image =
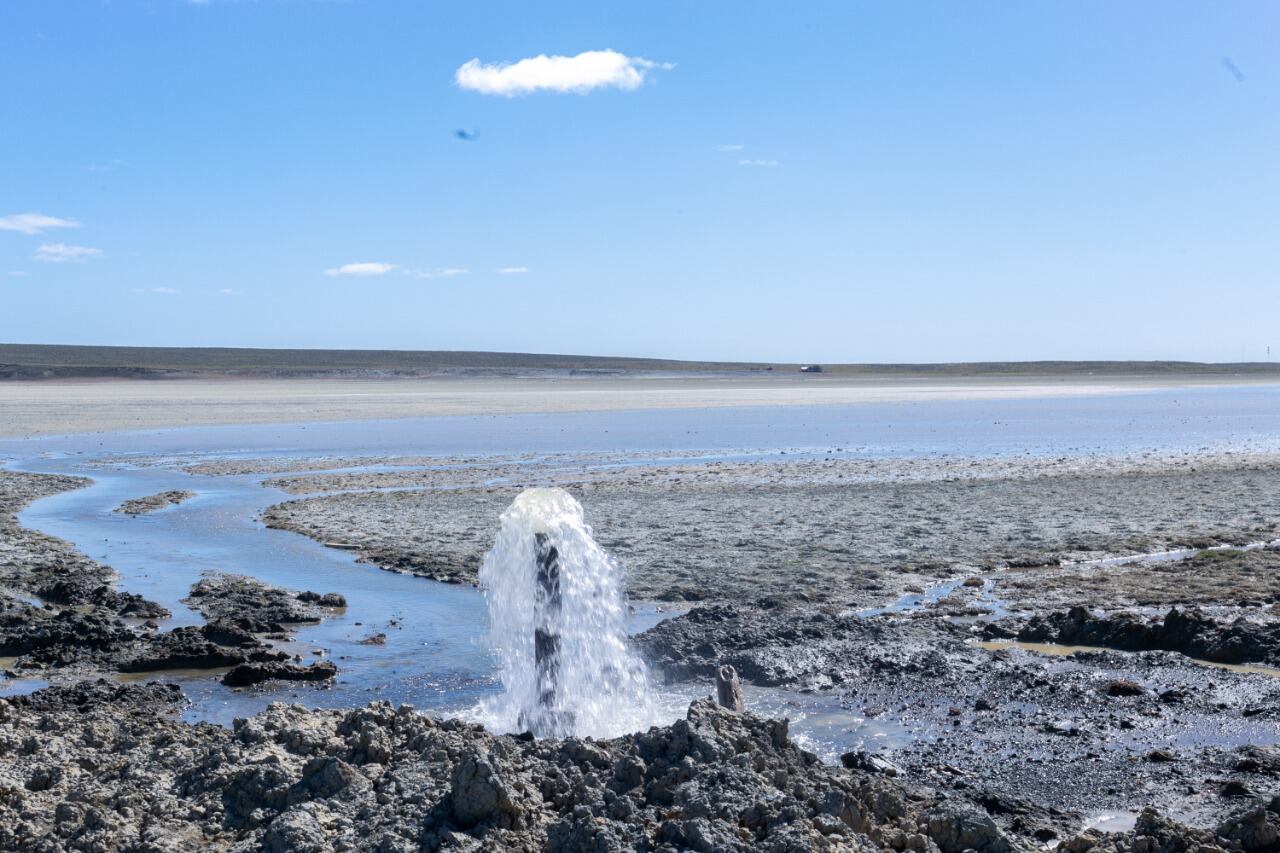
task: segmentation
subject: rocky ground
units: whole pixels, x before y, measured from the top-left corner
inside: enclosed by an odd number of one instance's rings
[[[695,703],[684,721],[615,740],[533,741],[380,704],[333,712],[278,705],[229,729],[177,721],[182,698],[174,687],[76,680],[96,673],[223,657],[229,686],[271,678],[332,678],[327,660],[305,668],[270,645],[294,624],[319,619],[344,603],[331,596],[278,589],[238,575],[211,574],[193,587],[187,602],[209,620],[204,626],[161,631],[152,604],[115,591],[110,571],[55,540],[22,530],[11,516],[23,502],[79,482],[0,472],[0,617],[0,653],[60,684],[25,697],[0,699],[0,849],[453,850],[1032,850],[1055,844],[1068,851],[1280,850],[1280,678],[1195,662],[1280,666],[1278,551],[1200,550],[1181,561],[1062,565],[1107,554],[1255,542],[1276,537],[1280,484],[1274,459],[1132,461],[1124,472],[1057,460],[1047,467],[995,466],[961,474],[955,461],[894,475],[863,462],[813,459],[761,467],[672,460],[639,467],[602,457],[585,466],[563,460],[454,460],[432,469],[314,473],[345,460],[238,461],[220,473],[289,474],[274,485],[295,491],[357,489],[273,506],[267,523],[361,550],[362,557],[389,568],[469,583],[501,511],[523,484],[568,484],[585,505],[599,540],[629,568],[633,596],[699,602],[636,639],[660,679],[706,684],[716,667],[731,663],[748,683],[829,696],[864,743],[835,762],[822,762],[790,737],[785,723]],[[1081,829],[1101,814],[1128,816],[1134,828],[1113,834]],[[1045,642],[1094,647],[1068,657],[1030,651]],[[913,606],[867,610],[914,592]]]
[[[982,793],[1002,802],[1032,802],[1059,812],[1086,815],[1151,807],[1208,825],[1238,806],[1237,798],[1280,791],[1280,752],[1249,749],[1250,745],[1280,743],[1280,678],[1207,668],[1173,652],[1130,654],[1103,649],[1069,657],[1043,656],[1015,649],[991,651],[974,641],[1019,630],[954,620],[926,611],[910,617],[859,617],[822,613],[766,600],[750,605],[707,605],[656,626],[637,639],[649,659],[669,680],[709,679],[717,666],[728,662],[750,683],[829,693],[849,710],[850,724],[885,733],[858,766],[876,766],[917,783]],[[1235,637],[1236,660],[1272,659],[1280,650],[1273,623],[1223,624],[1191,611],[1165,620],[1178,626],[1182,646],[1194,651],[1221,648],[1223,637]],[[1038,625],[1068,622],[1063,618],[1033,619],[1023,627],[1031,637],[1044,639]],[[1169,647],[1125,642],[1121,647]],[[1102,646],[1103,635],[1089,635]]]
[[[169,490],[153,495],[124,501],[115,511],[126,515],[142,515],[180,504],[196,496],[195,492],[184,490]]]
[[[173,722],[171,712],[180,697],[172,687],[84,683],[0,702],[0,785],[0,847],[33,851],[219,849],[293,852],[338,850],[767,851],[831,850],[996,851],[1028,850],[1059,836],[1061,817],[1046,809],[987,798],[970,791],[918,786],[879,771],[827,766],[790,740],[786,722],[730,712],[704,701],[692,704],[685,721],[614,740],[541,741],[489,734],[479,727],[430,717],[382,703],[344,711],[313,711],[279,704],[231,728]],[[1241,796],[1233,813],[1212,829],[1195,831],[1144,812],[1134,832],[1118,835],[1087,833],[1066,839],[1067,850],[1181,850],[1189,840],[1203,849],[1272,850],[1280,823],[1280,801]]]

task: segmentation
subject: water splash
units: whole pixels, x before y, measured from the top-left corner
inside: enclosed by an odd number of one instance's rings
[[[625,628],[626,610],[621,568],[593,539],[579,503],[562,489],[542,488],[523,491],[502,515],[497,539],[481,565],[479,579],[489,608],[491,648],[498,662],[503,693],[481,703],[479,718],[494,731],[531,731],[542,738],[573,735],[614,736],[642,729],[656,722],[659,712],[651,697],[645,665],[628,645]]]

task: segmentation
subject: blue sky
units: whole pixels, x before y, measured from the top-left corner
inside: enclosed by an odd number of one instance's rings
[[[1262,359],[1280,345],[1280,3],[1250,3],[456,3],[252,0],[71,2],[8,0],[0,30],[0,341],[63,343],[510,350],[695,358],[843,361],[915,361],[1062,358]],[[536,56],[575,58],[506,66]]]

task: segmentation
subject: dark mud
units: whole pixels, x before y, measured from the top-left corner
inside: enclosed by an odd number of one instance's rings
[[[1016,637],[1019,641],[1066,645],[1103,647],[1125,651],[1169,651],[1217,663],[1280,665],[1280,622],[1259,622],[1240,616],[1227,623],[1207,616],[1197,608],[1181,609],[1173,608],[1161,619],[1152,619],[1126,612],[1097,615],[1082,607],[1075,607],[1068,611],[1033,617],[1021,627],[999,623],[988,626],[983,633],[988,638]]]
[[[0,701],[0,780],[0,847],[35,851],[207,849],[287,851],[368,850],[677,851],[839,850],[1002,851],[1034,849],[1056,832],[1054,815],[1027,805],[1000,802],[964,791],[930,789],[881,774],[826,766],[790,740],[785,722],[729,712],[705,702],[693,703],[685,721],[614,740],[537,741],[494,736],[466,723],[439,720],[382,703],[345,711],[313,711],[278,704],[230,729],[174,722],[178,692],[160,685],[120,687],[98,682]],[[1187,849],[1147,846],[1146,838],[1202,839],[1226,849],[1265,850],[1280,820],[1270,800],[1243,795],[1218,829],[1193,831],[1152,816],[1139,822],[1142,834],[1068,839],[1069,849]]]
[[[195,497],[196,493],[185,490],[170,490],[153,495],[124,501],[114,512],[130,515],[137,515],[148,514],[159,510],[178,505]]]
[[[220,573],[209,573],[193,586],[184,602],[202,614],[206,619],[228,623],[250,633],[283,635],[289,632],[290,626],[319,623],[326,615],[346,606],[345,598],[337,593],[298,592],[266,584],[248,576]]]
[[[274,648],[263,636],[286,639],[291,624],[315,622],[345,602],[338,596],[278,589],[246,577],[212,574],[192,587],[190,602],[210,620],[204,625],[161,630],[157,621],[171,615],[163,606],[115,589],[115,573],[59,540],[20,527],[15,514],[31,500],[85,485],[80,479],[0,471],[0,644],[6,672],[63,683],[107,673],[137,674],[156,671],[246,669],[236,684],[251,684],[270,678],[328,680],[336,673],[331,663],[318,668],[297,666],[289,653]]]
[[[1243,746],[1280,743],[1280,679],[1205,669],[1174,653],[1101,653],[1059,658],[978,648],[972,642],[977,626],[934,616],[860,618],[785,606],[764,608],[721,605],[695,608],[640,635],[639,646],[668,679],[708,679],[717,663],[730,663],[750,682],[837,695],[854,720],[872,719],[885,730],[902,732],[866,757],[850,756],[855,766],[870,767],[881,761],[901,778],[1009,804],[1032,803],[1078,820],[1104,810],[1134,812],[1148,806],[1210,826],[1226,818],[1235,806],[1230,793],[1238,784],[1256,792],[1280,791],[1272,765],[1243,763]]]
[[[237,687],[273,678],[292,680],[327,680],[337,673],[332,663],[320,668],[294,666],[289,653],[277,649],[240,623],[283,629],[281,625],[244,619],[228,620],[216,619],[199,626],[185,626],[162,632],[154,621],[125,620],[99,607],[56,608],[51,605],[40,607],[10,598],[0,602],[0,656],[10,657],[8,672],[30,675],[38,671],[43,677],[64,681],[110,672],[141,673],[174,670],[214,670],[231,667],[243,668],[254,676],[233,679]]]

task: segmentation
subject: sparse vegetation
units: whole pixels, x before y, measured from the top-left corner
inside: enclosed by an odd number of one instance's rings
[[[0,344],[0,379],[31,380],[59,378],[167,378],[213,375],[392,377],[405,376],[499,374],[538,372],[618,373],[633,372],[690,373],[709,372],[796,373],[805,365],[781,363],[677,360],[621,357],[464,351],[347,350],[299,349],[114,347],[25,344]],[[1280,363],[1212,363],[1165,361],[1028,361],[1022,362],[923,363],[917,364],[823,364],[821,373],[869,378],[929,378],[1143,376],[1280,376]]]

